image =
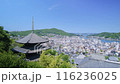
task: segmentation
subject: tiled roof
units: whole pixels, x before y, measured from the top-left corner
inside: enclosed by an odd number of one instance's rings
[[[85,57],[82,61],[80,59],[80,62],[77,67],[80,68],[120,68],[120,62],[111,61],[107,60],[100,60],[89,57]]]
[[[21,39],[16,41],[16,42],[25,44],[26,43],[32,43],[30,44],[35,43],[39,43],[48,42],[50,40],[44,39],[33,33],[30,33],[30,34]]]

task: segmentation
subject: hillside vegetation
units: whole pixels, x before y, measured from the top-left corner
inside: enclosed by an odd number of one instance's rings
[[[96,36],[108,38],[116,39],[120,39],[120,32],[118,33],[112,33],[106,32],[102,32],[102,33],[90,35],[92,36]]]
[[[49,29],[46,29],[34,30],[34,34],[35,33],[40,36],[52,34],[60,35],[65,36],[74,36],[75,34],[65,32],[65,31],[59,29],[53,28]],[[10,32],[12,36],[18,36],[16,35],[25,36],[32,32],[32,30],[27,30],[29,31],[16,31]]]

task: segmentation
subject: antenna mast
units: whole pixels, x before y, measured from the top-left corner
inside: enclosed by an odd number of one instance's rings
[[[34,32],[34,19],[32,15],[32,32]]]

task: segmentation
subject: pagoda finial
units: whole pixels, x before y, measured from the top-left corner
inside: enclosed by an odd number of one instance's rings
[[[34,19],[32,15],[32,32],[34,32]]]

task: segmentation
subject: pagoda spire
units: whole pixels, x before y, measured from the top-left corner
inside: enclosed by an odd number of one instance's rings
[[[32,34],[34,31],[34,19],[32,15]]]

